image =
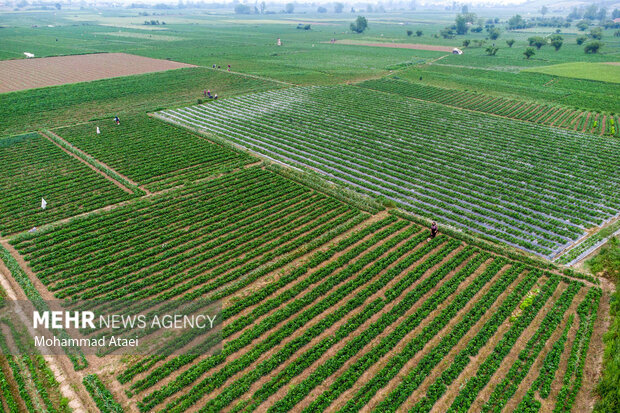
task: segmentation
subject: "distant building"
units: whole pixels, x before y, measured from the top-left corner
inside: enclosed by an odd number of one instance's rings
[[[463,51],[457,48],[454,48],[452,52],[453,54],[457,54],[459,55],[463,54]]]

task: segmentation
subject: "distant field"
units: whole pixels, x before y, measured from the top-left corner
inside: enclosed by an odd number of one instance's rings
[[[620,83],[620,67],[617,62],[609,63],[596,63],[574,62],[528,69],[525,71],[541,73],[558,76],[607,82]]]
[[[448,46],[444,46],[421,44],[397,43],[376,43],[362,42],[351,40],[341,40],[336,42],[339,44],[345,44],[363,46],[394,48],[406,49],[425,50],[433,51],[452,52],[453,47]]]
[[[0,61],[0,93],[72,83],[83,82],[107,78],[154,72],[182,68],[193,67],[193,65],[120,53],[107,53],[103,54],[76,55],[30,59],[23,59]]]

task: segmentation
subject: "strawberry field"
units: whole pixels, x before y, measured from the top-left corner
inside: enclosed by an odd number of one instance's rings
[[[208,104],[159,112],[161,118],[196,129],[215,133],[229,141],[269,158],[308,168],[373,196],[386,198],[417,214],[473,231],[549,258],[582,236],[587,228],[599,225],[617,215],[620,210],[620,195],[616,189],[620,183],[620,161],[611,155],[620,151],[620,142],[606,137],[585,136],[577,133],[458,111],[442,106],[352,87],[309,87],[260,93]]]
[[[98,208],[135,197],[132,193],[127,193],[104,178],[45,138],[37,134],[27,134],[13,137],[0,138],[0,209],[0,234],[4,235],[18,232]],[[42,197],[47,203],[46,209],[41,209]]]
[[[93,156],[118,172],[154,191],[171,187],[187,181],[192,181],[207,177],[219,171],[233,169],[252,162],[251,158],[244,154],[229,150],[186,131],[179,129],[142,115],[122,118],[121,125],[116,125],[111,118],[103,122],[93,122],[64,128],[56,129],[56,133],[78,148]],[[96,126],[100,127],[101,134],[96,133]]]
[[[57,299],[160,299],[206,297],[224,301],[223,348],[217,355],[147,356],[129,363],[115,376],[140,411],[183,412],[191,408],[200,411],[357,411],[368,408],[381,412],[407,408],[417,411],[474,409],[495,410],[534,402],[559,411],[569,409],[580,387],[580,377],[600,298],[600,289],[485,252],[444,235],[428,240],[428,230],[385,212],[371,216],[266,170],[254,166],[201,183],[191,184],[99,214],[71,221],[47,232],[22,234],[10,241]]]
[[[555,127],[601,135],[620,137],[620,129],[618,125],[620,119],[617,115],[577,110],[568,107],[530,102],[466,91],[454,90],[388,78],[372,80],[364,82],[360,86],[373,90],[399,94],[405,96],[462,108]]]

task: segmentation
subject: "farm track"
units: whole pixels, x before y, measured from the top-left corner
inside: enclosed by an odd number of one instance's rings
[[[47,139],[58,147],[63,151],[78,161],[84,164],[96,173],[102,176],[117,186],[124,191],[130,194],[133,194],[133,191],[132,191],[120,182],[116,180],[111,177],[87,162],[82,158],[76,155],[65,148],[58,144],[43,133],[40,133],[40,135]],[[48,131],[47,133],[53,134],[56,138],[62,139],[57,135],[52,132]]]

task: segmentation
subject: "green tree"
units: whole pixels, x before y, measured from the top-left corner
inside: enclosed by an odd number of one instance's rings
[[[337,13],[342,13],[344,6],[344,4],[339,2],[335,3],[334,4],[334,12]]]
[[[589,26],[589,22],[585,20],[583,20],[576,24],[577,29],[581,31],[585,31]]]
[[[525,26],[525,22],[523,18],[518,14],[509,19],[508,22],[508,29],[512,30],[522,28],[526,27]]]
[[[557,51],[560,49],[563,43],[563,38],[561,35],[555,34],[550,37],[550,43],[555,49]]]
[[[326,13],[327,11],[328,10],[324,7],[320,6],[317,8],[317,12],[320,13]]]
[[[423,31],[421,30],[416,30],[416,35],[417,37],[421,37],[423,35]]]
[[[597,40],[601,40],[603,35],[602,31],[600,27],[596,27],[592,29],[591,30],[589,36],[590,37]]]
[[[456,34],[461,35],[465,35],[467,32],[469,28],[468,23],[466,17],[462,14],[458,14],[456,17],[455,21],[456,29]]]
[[[579,36],[576,38],[576,42],[578,45],[582,45],[587,39],[587,36],[585,36],[581,35],[583,36]]]
[[[534,48],[530,47],[528,47],[523,54],[525,55],[526,59],[528,59],[529,60],[534,54],[535,56],[535,52]]]
[[[236,14],[251,14],[251,9],[249,5],[239,3],[235,6],[234,10]]]
[[[285,12],[289,14],[292,14],[294,11],[295,5],[292,3],[287,3],[285,6]]]
[[[506,41],[506,42],[510,49],[511,47],[512,49],[513,44],[514,46],[515,41],[514,39],[510,39]]]
[[[547,43],[546,39],[540,36],[534,36],[529,38],[528,39],[529,45],[532,46],[536,47],[538,50]]]
[[[501,33],[501,30],[498,28],[494,27],[489,29],[488,28],[489,38],[492,40],[497,40],[499,37]]]
[[[355,22],[350,24],[350,30],[356,33],[362,33],[367,29],[368,25],[367,19],[366,18],[362,16],[358,16]]]
[[[486,54],[490,56],[495,56],[499,48],[494,46],[487,46],[487,47],[485,50]]]
[[[412,30],[407,30],[406,33],[408,37],[412,36],[413,32]]]
[[[471,42],[471,41],[467,39],[465,40],[464,40],[462,44],[465,48],[469,46]]]
[[[585,53],[588,54],[596,54],[603,45],[604,44],[599,41],[594,41],[587,43],[584,48]]]
[[[548,12],[548,7],[547,7],[543,5],[540,11],[540,14],[541,12],[542,16],[545,16]]]

